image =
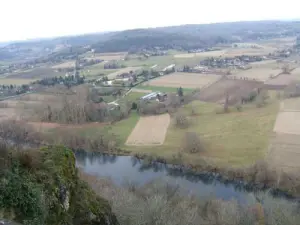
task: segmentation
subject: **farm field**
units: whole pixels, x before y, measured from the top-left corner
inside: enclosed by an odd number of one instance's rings
[[[140,67],[125,67],[127,68],[123,68],[116,71],[117,72],[110,73],[107,75],[108,79],[114,79],[118,76],[117,75],[124,73],[127,73],[131,71],[135,71],[140,69]]]
[[[300,101],[300,98],[293,98],[289,99],[285,99],[281,104],[280,111],[277,116],[275,125],[274,126],[274,134],[270,142],[268,158],[272,165],[286,172],[295,172],[299,171],[300,167],[299,161],[300,159],[300,131],[299,127],[300,121],[300,109],[299,105]]]
[[[212,103],[206,103],[195,101],[182,108],[182,112],[190,115],[191,108],[197,111],[199,115],[190,117],[190,127],[186,129],[182,129],[176,128],[172,122],[169,126],[164,144],[155,147],[139,146],[134,146],[124,148],[135,153],[142,153],[153,154],[171,159],[175,155],[181,152],[185,163],[196,165],[204,159],[214,162],[221,166],[243,166],[251,164],[262,158],[266,155],[269,142],[269,137],[272,131],[278,110],[278,101],[261,108],[251,107],[242,112],[233,112],[226,114],[217,114],[215,112],[217,105]],[[206,151],[202,153],[188,154],[182,152],[181,145],[184,134],[187,132],[197,132],[206,147]]]
[[[211,51],[195,53],[191,53],[175,54],[174,57],[177,58],[186,58],[203,57],[217,57],[222,56],[226,53],[225,52],[224,50],[218,50],[214,51]]]
[[[272,87],[272,85],[276,86],[285,85],[287,86],[288,85],[294,80],[295,80],[294,76],[293,76],[289,74],[282,74],[280,75],[279,75],[274,78],[270,79],[266,81],[265,82],[266,85],[271,85]]]
[[[215,83],[210,86],[206,88],[201,92],[199,96],[199,100],[207,102],[223,103],[225,99],[226,94],[230,95],[229,96],[229,104],[234,104],[238,101],[239,101],[241,97],[248,93],[249,93],[255,88],[259,87],[264,83],[260,82],[254,81],[239,80],[225,79],[221,79]]]
[[[141,117],[129,136],[126,142],[126,145],[134,145],[139,146],[148,145],[146,146],[153,145],[162,145],[164,142],[166,133],[170,122],[170,118],[169,114],[162,114],[164,115],[147,116]]]
[[[120,60],[124,58],[126,56],[127,52],[118,52],[114,53],[97,53],[94,55],[91,54],[84,57],[87,59],[95,59],[111,61],[112,60]]]
[[[240,71],[237,73],[233,75],[229,75],[230,78],[243,79],[245,78],[251,80],[263,81],[263,82],[268,80],[269,78],[270,80],[270,76],[275,76],[282,72],[280,69],[262,68],[253,68],[255,69],[250,69],[242,71]]]
[[[276,49],[277,48],[267,47],[264,47],[260,48],[233,48],[227,49],[224,55],[224,57],[232,57],[241,55],[258,56],[267,55],[270,53],[274,52]]]
[[[275,133],[271,140],[268,157],[269,162],[274,166],[286,172],[298,172],[300,168],[299,162],[300,158],[300,135],[292,134],[279,133]]]
[[[55,71],[54,69],[43,67],[45,68],[37,68],[30,70],[23,71],[15,73],[13,73],[7,76],[6,78],[11,79],[42,79],[47,77],[64,76],[65,73]]]
[[[17,85],[28,84],[36,80],[37,79],[25,79],[15,78],[17,79],[11,78],[0,78],[0,85]]]
[[[73,60],[74,61],[69,61],[56,65],[52,66],[53,69],[57,69],[62,68],[60,69],[69,68],[73,68],[75,65],[75,61]]]
[[[300,111],[283,111],[278,114],[274,128],[274,132],[290,134],[293,134],[300,135]]]
[[[130,101],[134,101],[138,100],[142,97],[148,93],[139,92],[135,92],[137,91],[133,90],[127,94],[124,98],[124,100]]]
[[[281,104],[282,107],[281,108],[282,111],[299,111],[300,113],[300,99],[299,97],[297,98],[293,98],[285,99]]]
[[[145,90],[147,93],[155,91],[159,91],[168,93],[176,93],[179,87],[172,87],[156,86],[151,86],[146,83],[148,82],[144,82],[136,87],[135,90],[137,89],[139,91]],[[195,89],[189,88],[182,88],[183,90],[183,92],[188,92],[188,93],[193,91]]]
[[[205,74],[181,73],[172,73],[174,74],[166,75],[162,76],[151,80],[147,82],[150,86],[156,86],[171,87],[196,88],[202,88],[215,82],[221,78],[221,76],[219,75],[209,74]]]

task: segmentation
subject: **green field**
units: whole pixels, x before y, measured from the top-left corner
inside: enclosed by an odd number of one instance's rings
[[[135,92],[133,91],[131,92],[127,95],[124,97],[124,100],[130,101],[134,101],[138,100],[142,97],[148,93]]]
[[[141,60],[137,58],[126,60],[128,61],[124,61],[121,63],[127,66],[134,66],[149,67],[154,65],[158,65],[159,68],[163,68],[171,64],[176,64],[176,66],[190,65],[190,66],[194,65],[199,64],[200,60],[205,58],[206,57],[197,56],[189,58],[176,58],[175,59],[174,54],[182,54],[180,52],[174,51],[175,52],[171,52],[171,54],[163,56],[152,56],[147,59],[143,59]]]
[[[166,87],[154,86],[139,84],[141,85],[139,85],[134,88],[138,89],[149,90],[155,91],[168,92],[176,93],[178,88],[172,87]],[[183,92],[185,93],[189,93],[193,91],[195,89],[183,88]]]
[[[214,162],[221,166],[243,166],[251,164],[264,157],[269,143],[269,135],[271,134],[278,110],[278,102],[272,103],[262,108],[257,108],[253,105],[247,107],[241,112],[235,111],[225,114],[216,114],[216,110],[219,106],[215,104],[196,101],[184,107],[180,110],[188,116],[191,124],[189,128],[185,129],[176,128],[172,123],[169,127],[164,145],[152,147],[136,146],[125,146],[124,144],[131,131],[134,127],[138,117],[135,113],[132,117],[102,130],[116,135],[120,141],[121,147],[134,153],[140,153],[153,154],[171,159],[176,154],[181,152],[180,146],[185,132],[190,131],[196,132],[200,137],[206,147],[206,151],[202,153],[191,154],[183,153],[184,163],[197,165],[203,158]],[[197,116],[191,116],[192,107],[195,111]]]

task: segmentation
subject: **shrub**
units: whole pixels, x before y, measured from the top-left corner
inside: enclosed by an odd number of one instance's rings
[[[138,106],[136,102],[133,102],[132,105],[131,109],[134,110],[136,110]]]
[[[238,112],[239,110],[239,112],[242,111],[242,105],[240,104],[236,104],[235,106]]]
[[[176,127],[181,128],[187,128],[189,126],[189,122],[187,116],[179,112],[178,111],[175,115],[175,123]]]
[[[182,147],[184,152],[191,153],[197,153],[205,151],[205,149],[203,143],[202,143],[198,134],[194,132],[186,132],[183,141]]]
[[[255,101],[256,107],[258,107],[259,108],[265,106],[267,104],[267,100],[269,97],[266,91],[261,91],[259,95],[258,94]]]

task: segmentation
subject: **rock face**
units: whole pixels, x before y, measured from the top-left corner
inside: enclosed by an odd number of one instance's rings
[[[117,225],[118,223],[114,214],[112,213],[111,208],[107,201],[99,197],[89,188],[87,184],[79,179],[75,165],[75,158],[71,150],[64,147],[48,147],[39,150],[35,150],[19,152],[5,152],[0,149],[0,160],[5,167],[0,173],[0,220],[4,218],[24,224],[33,225],[59,225],[70,224],[79,225],[83,224],[88,225]],[[11,224],[5,221],[4,225]]]

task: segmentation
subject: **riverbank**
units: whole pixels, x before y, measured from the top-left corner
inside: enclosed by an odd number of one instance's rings
[[[182,155],[180,154],[175,155],[171,158],[165,158],[155,155],[141,154],[137,154],[118,148],[113,141],[107,142],[105,136],[99,136],[96,138],[90,138],[70,132],[66,132],[54,135],[50,135],[51,139],[48,135],[35,132],[29,124],[9,123],[9,126],[0,126],[0,135],[6,142],[12,137],[14,142],[21,146],[24,144],[28,147],[35,147],[49,145],[64,145],[76,151],[76,149],[84,149],[93,152],[98,152],[117,155],[130,155],[140,159],[144,159],[144,162],[149,164],[158,162],[160,163],[174,165],[178,169],[182,171],[187,171],[187,173],[206,174],[218,177],[225,182],[229,181],[249,185],[258,189],[263,188],[271,188],[276,192],[282,191],[287,193],[287,196],[300,197],[300,180],[299,175],[278,171],[270,166],[266,161],[260,161],[248,167],[226,167],[218,165],[204,159],[198,161],[197,165],[187,164],[182,159]],[[32,142],[32,146],[28,144]]]
[[[109,200],[120,224],[128,224],[132,225],[147,224],[159,224],[163,225],[167,224],[178,225],[186,224],[193,225],[203,224],[210,225],[238,225],[255,224],[278,225],[284,224],[287,225],[297,225],[300,221],[298,204],[282,199],[275,199],[265,193],[260,193],[247,198],[244,205],[234,200],[225,201],[214,196],[198,197],[194,195],[181,195],[181,190],[180,185],[174,186],[165,181],[159,181],[151,182],[141,186],[138,186],[133,183],[128,183],[122,186],[115,185],[111,180],[90,175],[84,173],[80,173],[80,178],[88,183],[98,195]]]

